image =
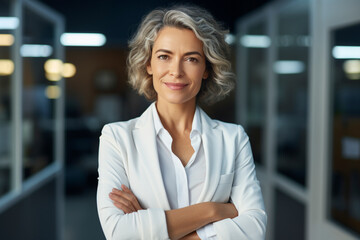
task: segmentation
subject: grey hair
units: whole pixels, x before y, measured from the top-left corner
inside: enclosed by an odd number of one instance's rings
[[[206,67],[209,75],[206,81],[202,81],[202,86],[196,98],[202,103],[209,104],[214,103],[224,98],[234,87],[234,75],[231,71],[231,64],[228,59],[229,53],[229,47],[225,40],[225,34],[228,32],[214,19],[210,13],[203,9],[193,6],[176,6],[168,9],[159,9],[151,11],[142,21],[136,33],[129,43],[130,52],[127,61],[129,81],[130,85],[141,95],[143,94],[148,100],[156,100],[157,94],[153,87],[152,80],[152,76],[147,73],[146,68],[151,58],[152,50],[153,45],[160,30],[166,26],[189,29],[193,31],[197,38],[203,42],[203,49],[206,59]]]

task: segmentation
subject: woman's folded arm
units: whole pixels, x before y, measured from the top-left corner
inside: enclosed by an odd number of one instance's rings
[[[124,159],[124,154],[115,140],[110,126],[104,126],[101,138],[100,136],[99,158],[99,171],[97,198],[98,213],[103,230],[107,239],[170,239],[178,239],[187,235],[207,224],[225,218],[237,216],[237,211],[233,204],[209,203],[202,203],[179,209],[166,211],[160,208],[150,208],[129,213],[126,213],[114,205],[114,202],[109,195],[114,188],[120,189],[123,184],[129,187],[129,183],[125,168]]]
[[[226,219],[214,223],[214,228],[220,239],[239,240],[243,239],[250,240],[250,239],[257,240],[265,239],[267,216],[265,210],[263,199],[259,182],[256,177],[255,167],[249,140],[243,129],[239,125],[239,139],[242,139],[239,143],[239,150],[236,156],[235,171],[234,180],[230,198],[232,203],[234,204],[238,212],[238,216],[232,219]]]

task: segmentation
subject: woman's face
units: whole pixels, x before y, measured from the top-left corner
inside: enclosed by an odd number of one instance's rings
[[[206,69],[206,60],[203,51],[203,44],[191,30],[172,27],[164,27],[158,34],[153,46],[151,58],[149,65],[147,67],[148,74],[152,75],[154,88],[157,93],[157,101],[175,104],[179,104],[188,103],[190,100],[196,102],[196,96],[201,88],[202,79],[206,79],[208,76]]]

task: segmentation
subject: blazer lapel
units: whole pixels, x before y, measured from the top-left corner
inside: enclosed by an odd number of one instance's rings
[[[202,110],[200,110],[200,114],[202,123],[202,141],[204,149],[205,156],[206,162],[206,173],[204,185],[203,189],[201,193],[197,202],[198,203],[211,200],[214,194],[218,184],[220,177],[222,161],[222,156],[224,140],[222,133],[219,129],[215,128],[218,124],[214,121]]]
[[[154,128],[152,112],[152,106],[151,106],[142,114],[137,122],[133,131],[133,136],[135,143],[136,149],[139,155],[139,158],[144,166],[144,174],[146,174],[148,180],[147,184],[151,187],[158,201],[165,211],[170,209],[170,207],[162,177],[157,151],[156,136]]]

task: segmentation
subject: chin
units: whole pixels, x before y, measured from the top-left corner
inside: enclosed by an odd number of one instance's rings
[[[167,96],[162,98],[161,97],[161,101],[173,104],[183,104],[189,102],[193,100],[193,97],[176,96]]]

